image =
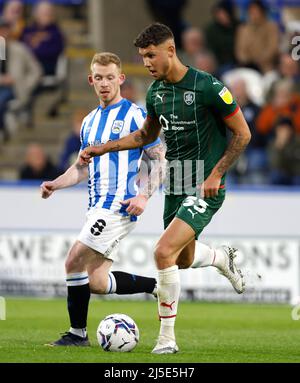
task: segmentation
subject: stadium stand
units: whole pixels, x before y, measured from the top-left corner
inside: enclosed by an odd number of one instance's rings
[[[59,7],[59,22],[66,41],[66,50],[59,57],[54,75],[43,77],[40,84],[43,91],[37,94],[33,102],[31,118],[21,113],[18,117],[14,112],[8,114],[8,122],[12,124],[13,135],[8,142],[0,143],[0,179],[9,180],[17,179],[27,145],[34,141],[46,147],[56,165],[63,151],[64,144],[72,129],[71,123],[73,111],[80,108],[91,109],[97,104],[97,100],[90,91],[86,78],[89,64],[94,52],[89,26],[88,8],[85,1],[51,1]],[[230,59],[224,59],[221,63],[219,55],[214,54],[214,47],[207,35],[207,28],[212,25],[217,28],[224,28],[224,12],[216,18],[216,9],[229,13],[234,21],[234,26],[239,32],[242,24],[249,25],[247,17],[249,1],[235,1],[236,13],[232,8],[227,1],[210,1],[206,8],[211,7],[211,15],[198,23],[192,22],[185,16],[185,31],[205,31],[204,40],[201,44],[203,49],[192,57],[189,52],[182,51],[182,56],[189,56],[189,63],[203,70],[208,70],[223,80],[229,88],[242,78],[246,83],[247,90],[250,101],[261,109],[263,114],[272,101],[280,80],[291,80],[294,86],[295,98],[299,98],[299,61],[291,59],[291,38],[299,34],[299,7],[295,6],[295,2],[286,0],[274,5],[267,10],[267,19],[272,21],[272,25],[277,25],[281,36],[274,49],[280,53],[275,57],[273,69],[266,73],[253,65],[247,66],[240,66],[235,63],[234,51],[230,53]],[[265,138],[262,146],[253,139],[251,148],[245,155],[245,161],[239,164],[240,170],[234,169],[230,180],[235,184],[247,183],[258,184],[271,182],[269,177],[265,176],[273,162],[267,149],[275,136],[272,128],[278,121],[272,120],[268,130],[271,134],[265,135],[266,124],[261,128],[261,115],[258,122],[250,116],[253,137],[260,137],[262,130]],[[124,65],[124,70],[132,86],[137,87],[139,104],[143,103],[146,89],[151,80],[136,55]],[[288,114],[298,132],[298,101],[297,108],[291,108]],[[32,5],[37,2],[24,0],[26,17],[30,14]],[[107,44],[104,48],[113,50],[111,36],[107,36]],[[261,167],[261,153],[263,153],[263,177],[257,168]],[[150,19],[152,14],[147,7],[146,1],[144,5]],[[191,4],[195,7],[194,1],[186,2],[186,8]],[[265,1],[265,5],[270,5],[270,1]],[[0,0],[0,6],[6,2]],[[260,153],[257,158],[257,146]],[[12,120],[17,117],[17,122]]]

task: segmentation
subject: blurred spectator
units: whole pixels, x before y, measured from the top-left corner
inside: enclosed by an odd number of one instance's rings
[[[28,147],[26,151],[25,160],[25,165],[21,168],[19,178],[22,180],[48,180],[56,178],[59,174],[56,168],[47,156],[42,146],[36,143],[31,143]]]
[[[279,73],[281,77],[282,78],[286,78],[290,79],[299,86],[300,78],[299,61],[294,60],[290,54],[288,53],[282,53],[280,57],[279,64]]]
[[[274,86],[274,93],[272,97],[271,102],[263,107],[257,119],[257,128],[258,132],[265,135],[269,135],[271,133],[276,121],[281,118],[285,117],[290,118],[295,129],[298,134],[300,133],[300,95],[293,92],[293,84],[291,80],[281,80]]]
[[[295,16],[293,12],[292,11],[291,14],[293,14],[293,18],[291,20],[287,20],[285,24],[285,29],[281,36],[280,49],[282,52],[286,52],[291,53],[294,48],[296,43],[297,45],[299,40],[298,40],[300,33],[300,21],[296,13]],[[296,41],[294,41],[294,38],[296,38]]]
[[[10,38],[15,40],[19,40],[21,37],[23,33],[25,26],[24,9],[24,5],[22,1],[18,0],[10,0],[5,3],[3,10],[2,16],[4,20],[8,22],[10,24],[11,28]]]
[[[165,24],[170,27],[174,35],[175,40],[177,48],[180,49],[181,47],[181,36],[186,26],[182,16],[183,10],[189,0],[146,0],[155,22],[156,21]]]
[[[268,161],[266,152],[267,142],[267,137],[261,134],[257,131],[255,121],[260,111],[260,107],[252,101],[250,100],[246,82],[241,78],[235,80],[231,85],[231,91],[242,111],[250,129],[252,137],[244,153],[237,162],[235,169],[237,176],[244,177],[246,183],[267,183]]]
[[[13,80],[8,72],[8,65],[7,60],[0,60],[0,130],[1,140],[6,137],[4,118],[8,105],[9,101],[14,98],[13,84]],[[0,35],[6,39],[7,39],[9,30],[9,23],[2,18],[0,18]]]
[[[218,61],[220,71],[223,72],[233,67],[235,63],[235,53],[234,51],[236,31],[238,23],[235,17],[235,11],[234,6],[230,0],[224,0],[218,2],[213,8],[212,12],[213,20],[207,27],[205,32],[207,47],[209,50],[213,52]]]
[[[217,63],[215,57],[212,53],[208,52],[204,52],[196,55],[194,62],[194,66],[198,69],[209,73],[216,77],[219,77],[219,74],[217,70]]]
[[[271,183],[277,185],[300,185],[300,136],[295,133],[295,129],[290,119],[281,119],[276,124],[274,128],[275,137],[271,142],[269,146],[269,151],[271,170]]]
[[[136,104],[137,105],[142,108],[145,109],[145,104],[143,99],[139,99],[137,89],[132,81],[128,79],[126,79],[124,83],[121,86],[121,96]]]
[[[256,132],[255,121],[260,111],[260,107],[252,101],[250,100],[246,82],[241,78],[237,79],[232,83],[231,88],[232,93],[241,109],[248,124],[252,135],[251,140],[248,146],[266,146],[261,144],[261,139],[257,139],[256,137],[258,133]]]
[[[3,131],[5,127],[4,118],[9,106],[12,110],[16,112],[22,108],[27,107],[31,100],[32,94],[40,80],[42,71],[38,63],[24,44],[10,39],[10,25],[2,18],[0,18],[0,34],[6,41],[6,60],[0,61],[0,127]]]
[[[219,77],[217,62],[215,57],[212,53],[208,52],[204,52],[202,53],[198,53],[195,58],[195,60],[194,67],[198,69],[211,74],[216,77]]]
[[[88,111],[84,109],[79,109],[74,112],[72,118],[72,131],[66,140],[64,146],[60,161],[59,169],[62,173],[66,171],[72,163],[74,163],[78,155],[79,150],[81,145],[80,138],[80,133],[83,120],[88,114]]]
[[[35,7],[33,11],[33,24],[29,27],[25,28],[22,38],[24,42],[32,51],[42,66],[45,75],[54,75],[56,71],[57,62],[64,49],[64,39],[61,31],[56,22],[56,17],[54,5],[47,1],[40,1]]]
[[[248,21],[239,27],[237,32],[236,51],[236,56],[240,65],[244,66],[248,66],[258,70],[263,73],[273,70],[279,49],[279,29],[276,23],[268,20],[267,15],[268,11],[267,8],[261,0],[255,0],[250,2],[248,9]]]
[[[280,79],[289,79],[293,82],[294,86],[294,90],[300,92],[300,71],[299,62],[293,59],[290,53],[281,53],[279,59],[279,63],[276,71],[272,71],[270,74],[272,73],[268,79],[264,81],[265,85],[265,90],[267,98],[269,98],[269,94],[272,89],[275,85]]]
[[[185,30],[182,35],[182,48],[179,52],[179,57],[185,65],[195,66],[195,59],[196,55],[205,51],[206,50],[205,45],[204,35],[200,29],[194,27],[190,27]]]

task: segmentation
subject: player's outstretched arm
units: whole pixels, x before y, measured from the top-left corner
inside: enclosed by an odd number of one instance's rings
[[[81,153],[80,158],[81,164],[88,164],[92,157],[104,155],[106,153],[110,152],[127,150],[145,146],[153,142],[158,138],[161,128],[161,127],[157,118],[151,118],[148,116],[145,120],[142,128],[118,140],[110,141],[100,146],[91,146],[84,149]]]
[[[251,138],[251,134],[247,123],[240,109],[235,115],[225,120],[226,125],[232,133],[232,137],[224,154],[213,169],[211,173],[207,178],[204,183],[204,190],[203,188],[204,197],[208,198],[216,196],[220,187],[221,179],[224,174],[232,165],[238,158],[245,149],[249,142]]]
[[[76,162],[67,169],[66,172],[52,181],[46,181],[42,183],[40,187],[41,191],[41,195],[43,199],[47,199],[52,195],[55,190],[66,188],[75,185],[79,183],[88,177],[88,166],[80,164],[79,155]]]
[[[129,199],[125,201],[122,201],[122,204],[128,206],[126,210],[129,214],[138,216],[144,212],[148,199],[152,196],[159,186],[163,183],[165,176],[166,165],[165,152],[164,145],[161,143],[159,144],[144,150],[149,158],[150,158],[151,162],[151,172],[147,177],[146,182],[141,181],[143,182],[139,190],[139,194],[135,197]],[[148,169],[145,169],[147,173],[148,175]],[[143,169],[139,171],[143,172]]]

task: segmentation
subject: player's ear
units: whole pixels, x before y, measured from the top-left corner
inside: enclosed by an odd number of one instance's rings
[[[89,85],[93,86],[94,82],[93,84],[93,77],[90,73],[90,75],[88,75],[88,81]]]
[[[121,73],[119,76],[119,84],[121,85],[125,82],[126,78],[125,74]]]
[[[172,44],[168,46],[168,57],[170,58],[174,56],[176,52],[175,46]]]

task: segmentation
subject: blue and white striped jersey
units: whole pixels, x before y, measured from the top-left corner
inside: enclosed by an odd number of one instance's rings
[[[88,183],[89,193],[89,209],[92,207],[98,207],[112,210],[125,216],[127,207],[120,204],[120,201],[133,197],[137,194],[138,188],[136,182],[142,155],[144,149],[154,146],[160,143],[160,138],[143,148],[127,150],[118,152],[111,152],[99,157],[94,157],[89,165],[89,179]],[[88,146],[95,146],[103,144],[111,140],[116,140],[125,136],[141,128],[145,119],[146,115],[145,111],[133,103],[123,98],[121,101],[104,109],[100,106],[87,115],[83,121],[80,135],[81,141],[81,150]]]

